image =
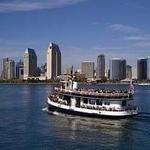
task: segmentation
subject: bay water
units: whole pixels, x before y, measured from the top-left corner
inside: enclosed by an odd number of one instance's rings
[[[96,119],[77,117],[70,116],[66,116],[59,114],[52,115],[47,113],[46,109],[47,105],[46,103],[48,94],[53,92],[54,85],[20,85],[9,84],[5,85],[0,85],[0,150],[67,150],[78,150],[82,149],[87,150],[119,149],[123,150],[140,149],[145,150],[150,149],[150,86],[135,86],[135,95],[134,99],[139,107],[140,113],[138,116],[128,119],[115,120],[103,119]],[[90,85],[81,85],[85,87],[104,88],[108,88],[112,89],[116,88],[121,89],[126,89],[128,85],[98,85],[100,84]]]

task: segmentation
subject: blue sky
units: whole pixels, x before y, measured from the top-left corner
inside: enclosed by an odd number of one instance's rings
[[[150,55],[150,4],[150,0],[25,0],[0,0],[0,59],[6,57],[10,57],[13,59],[18,60],[23,57],[24,50],[28,47],[35,49],[38,56],[38,64],[44,63],[46,60],[46,51],[50,41],[58,43],[62,53],[63,67],[73,65],[77,68],[80,68],[81,62],[87,60],[96,61],[96,56],[102,53],[106,56],[107,67],[110,58],[115,57],[119,57],[127,59],[128,63],[133,66],[135,72],[137,58],[142,57],[146,57]]]

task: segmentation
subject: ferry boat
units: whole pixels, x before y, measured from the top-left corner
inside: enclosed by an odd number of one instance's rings
[[[129,89],[125,92],[117,90],[109,91],[111,90],[106,90],[86,89],[79,89],[78,87],[78,83],[71,80],[67,81],[63,81],[61,86],[59,87],[61,88],[55,88],[55,92],[51,95],[48,96],[48,102],[47,100],[48,106],[48,110],[52,112],[54,112],[73,115],[80,116],[98,118],[115,118],[113,119],[125,118],[137,115],[138,113],[138,109],[134,104],[134,98],[133,100],[134,92],[134,88],[132,82],[130,85]]]

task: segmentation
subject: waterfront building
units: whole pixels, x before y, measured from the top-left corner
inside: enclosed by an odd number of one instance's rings
[[[37,77],[41,76],[42,72],[41,73],[41,68],[39,67],[37,67],[36,72],[36,77]]]
[[[64,71],[64,74],[67,75],[73,75],[73,66],[71,67],[66,67]]]
[[[110,62],[110,79],[113,80],[120,80],[120,58],[113,58]]]
[[[97,64],[96,75],[96,79],[99,80],[103,80],[105,77],[105,56],[102,54],[103,55],[99,55],[97,58]]]
[[[14,79],[15,77],[15,64],[14,60],[8,59],[10,58],[4,58],[3,61],[3,68],[2,75],[2,79],[9,80],[10,79]]]
[[[126,65],[126,79],[132,79],[132,67],[130,65]]]
[[[110,62],[110,79],[113,80],[122,80],[126,78],[126,60],[125,59],[117,58],[113,58]]]
[[[125,59],[121,59],[120,66],[120,80],[122,80],[126,79],[126,60]]]
[[[3,69],[2,64],[2,59],[0,59],[0,80],[2,80],[3,71],[1,70]]]
[[[94,78],[94,62],[86,61],[84,62],[82,62],[81,67],[81,73],[86,76],[84,77],[88,79],[86,80],[93,80]]]
[[[2,67],[2,73],[1,78],[3,79],[7,79],[8,77],[8,72],[7,74],[8,70],[8,69],[7,65],[8,67],[7,63],[9,60],[9,58],[3,58],[2,65],[3,69]]]
[[[9,60],[8,63],[8,79],[14,79],[15,77],[15,61],[13,60]]]
[[[24,71],[24,66],[22,61],[20,59],[20,61],[16,63],[16,79],[18,79],[22,80],[23,79]]]
[[[27,78],[32,77],[36,76],[37,66],[37,57],[34,49],[27,48],[25,51],[24,56],[24,79],[29,79]]]
[[[47,51],[47,79],[55,79],[57,76],[61,75],[61,53],[58,45],[53,43],[50,43]]]
[[[107,79],[110,79],[110,70],[109,68],[106,72]]]
[[[150,80],[150,57],[148,57],[147,60],[147,80]]]
[[[139,58],[137,61],[137,79],[140,80],[146,80],[147,78],[147,59],[145,58]]]
[[[46,76],[47,68],[47,64],[45,63],[46,64],[42,64],[40,68],[41,70],[41,76]]]

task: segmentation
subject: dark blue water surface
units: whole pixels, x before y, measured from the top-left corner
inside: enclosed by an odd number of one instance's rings
[[[53,89],[53,85],[0,85],[0,150],[51,150],[56,149],[67,150],[82,149],[86,150],[109,149],[122,149],[120,150],[129,149],[140,149],[145,150],[150,149],[150,86],[137,86],[135,98],[140,108],[141,114],[138,116],[130,119],[116,120],[94,119],[82,118],[78,117],[74,118],[70,116],[66,117],[59,115],[50,115],[45,111],[47,97],[48,93]],[[110,88],[126,88],[123,84],[122,86],[110,86]],[[106,88],[105,84],[100,86],[103,88]],[[97,85],[94,86],[98,87]]]

